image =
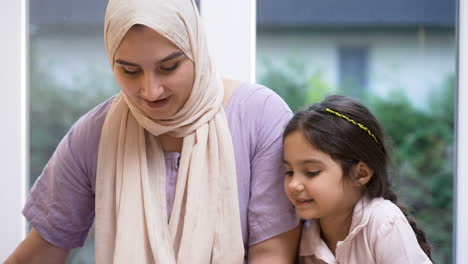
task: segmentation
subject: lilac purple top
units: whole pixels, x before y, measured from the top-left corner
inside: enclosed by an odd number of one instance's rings
[[[282,151],[282,134],[284,127],[293,114],[282,99],[268,88],[255,84],[243,84],[234,91],[225,109],[235,154],[239,202],[243,239],[245,248],[296,227],[299,221],[283,190]],[[22,212],[29,222],[41,235],[45,239],[55,246],[68,249],[81,247],[84,243],[95,216],[95,189],[98,149],[102,127],[108,110],[113,100],[111,98],[93,109],[78,120],[62,140],[40,176],[32,188]],[[180,153],[165,152],[166,170],[166,199],[169,216],[173,205]]]

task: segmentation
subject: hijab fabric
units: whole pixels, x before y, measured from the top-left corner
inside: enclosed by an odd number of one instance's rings
[[[110,64],[114,69],[114,56],[125,34],[133,25],[144,25],[154,30],[174,43],[195,64],[195,78],[190,97],[182,108],[169,120],[154,120],[147,116],[122,93],[116,97],[107,113],[100,140],[96,181],[96,210],[95,233],[96,264],[111,263],[168,263],[243,263],[244,255],[239,208],[234,153],[230,133],[222,104],[224,93],[222,82],[212,65],[196,5],[192,0],[110,0],[106,11],[104,39]],[[165,184],[166,172],[164,154],[157,137],[163,134],[183,138],[183,142],[173,208],[169,220],[166,208]]]

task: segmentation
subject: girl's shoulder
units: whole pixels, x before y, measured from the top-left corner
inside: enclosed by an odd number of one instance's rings
[[[366,210],[368,210],[369,214],[369,222],[368,224],[371,230],[377,231],[383,228],[390,228],[394,225],[401,223],[407,223],[406,217],[398,206],[391,201],[381,198],[373,198],[369,203]]]
[[[380,198],[375,198],[369,201],[369,205],[368,206],[372,216],[377,219],[384,218],[385,218],[391,215],[400,216],[404,216],[403,212],[400,209],[396,204],[389,200],[379,197]]]

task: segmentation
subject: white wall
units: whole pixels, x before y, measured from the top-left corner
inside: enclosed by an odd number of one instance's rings
[[[210,54],[218,70],[222,76],[243,81],[255,81],[255,55],[256,1],[248,0],[201,0],[201,14],[205,27]]]
[[[257,55],[260,60],[265,57],[269,57],[274,63],[283,63],[287,59],[294,56],[306,61],[308,74],[321,69],[325,81],[335,88],[339,81],[337,50],[341,45],[352,45],[367,46],[369,50],[369,88],[384,96],[396,87],[408,88],[406,92],[410,99],[418,106],[424,107],[430,90],[439,86],[445,77],[455,72],[455,33],[415,30],[411,32],[325,32],[271,33],[259,32],[257,39]],[[257,62],[258,77],[265,71],[262,63]]]
[[[0,25],[2,25],[2,41],[0,41],[0,56],[2,60],[0,68],[0,79],[2,83],[2,96],[0,106],[2,117],[0,133],[0,184],[1,188],[0,195],[0,210],[1,214],[0,231],[0,261],[3,262],[25,236],[25,226],[21,211],[23,205],[26,185],[26,147],[26,139],[25,135],[26,127],[25,111],[26,107],[24,68],[24,50],[22,46],[24,42],[24,1],[2,1],[0,11]]]

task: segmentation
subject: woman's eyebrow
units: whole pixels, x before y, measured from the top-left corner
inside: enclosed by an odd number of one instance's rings
[[[139,65],[134,63],[128,62],[120,59],[116,59],[116,61],[115,62],[122,65],[131,66],[139,67]]]
[[[184,54],[184,53],[180,51],[176,51],[172,53],[159,61],[159,63],[163,63],[167,61],[171,60],[180,56]]]
[[[164,58],[158,61],[158,63],[163,63],[176,58],[184,54],[183,52],[179,51],[175,51],[173,52]],[[115,62],[122,65],[139,67],[140,65],[133,63],[120,59],[116,59],[116,61]]]

